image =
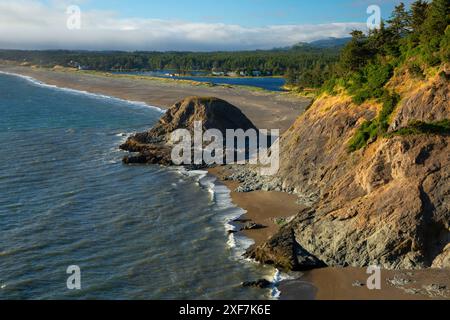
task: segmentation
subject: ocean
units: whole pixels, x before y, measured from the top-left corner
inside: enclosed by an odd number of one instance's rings
[[[163,113],[160,109],[140,103],[45,85],[32,79],[2,73],[0,77],[0,236],[0,299],[265,299],[277,296],[276,288],[269,290],[243,288],[240,284],[244,281],[278,277],[276,270],[242,259],[241,254],[252,242],[248,239],[228,234],[229,222],[243,214],[243,210],[234,206],[231,202],[228,190],[204,172],[188,172],[178,168],[165,168],[157,166],[125,166],[121,161],[124,154],[117,148],[130,134],[150,128]],[[67,290],[67,268],[72,265],[80,266],[81,274],[81,290]]]

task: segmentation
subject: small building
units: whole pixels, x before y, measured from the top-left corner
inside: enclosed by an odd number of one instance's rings
[[[227,76],[232,77],[237,77],[238,75],[238,73],[236,72],[227,72]]]

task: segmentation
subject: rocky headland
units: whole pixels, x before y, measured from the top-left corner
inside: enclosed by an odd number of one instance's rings
[[[219,178],[240,182],[236,192],[250,192],[258,190],[294,193],[304,208],[281,223],[278,231],[268,239],[249,248],[245,256],[267,264],[272,264],[284,270],[306,270],[328,266],[342,266],[363,267],[375,264],[387,269],[450,268],[450,158],[449,135],[445,125],[450,117],[449,98],[449,68],[444,66],[440,71],[424,79],[415,79],[405,70],[398,70],[386,87],[399,95],[400,99],[390,117],[388,133],[370,141],[362,148],[353,152],[349,150],[349,143],[363,122],[375,118],[383,107],[375,100],[356,105],[346,93],[320,96],[313,104],[280,138],[280,171],[275,177],[263,177],[251,166],[231,166]],[[192,97],[175,104],[150,131],[137,134],[120,147],[125,150],[139,154],[124,158],[124,163],[154,163],[170,165],[170,133],[177,128],[192,130],[194,121],[201,121],[204,129],[248,129],[256,127],[237,108],[220,99]],[[420,130],[420,124],[433,128],[433,123],[444,123],[444,130]]]
[[[281,228],[279,232],[265,243],[249,249],[246,255],[259,261],[272,264],[287,270],[301,270],[324,265],[363,267],[376,264],[388,269],[450,268],[450,155],[448,123],[450,117],[449,68],[445,67],[435,74],[424,80],[415,79],[404,70],[398,71],[387,86],[398,93],[401,98],[390,118],[389,133],[370,142],[363,148],[354,152],[348,151],[348,144],[363,121],[375,118],[382,106],[372,101],[357,106],[344,92],[335,96],[323,95],[294,124],[281,138],[281,167],[277,178],[282,190],[293,192],[309,206],[300,212]],[[435,123],[444,124],[444,129],[423,131],[417,130],[417,122],[428,128],[434,128]]]

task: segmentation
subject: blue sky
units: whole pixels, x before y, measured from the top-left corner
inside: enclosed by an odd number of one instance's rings
[[[129,1],[121,0],[89,0],[80,5],[87,9],[112,10],[117,12],[123,17],[155,18],[169,20],[184,20],[194,22],[220,22],[230,24],[237,24],[250,27],[270,25],[299,24],[299,23],[316,24],[335,22],[363,22],[367,20],[366,9],[368,5],[375,4],[380,6],[385,17],[389,16],[395,5],[401,2],[400,0],[224,0],[220,1],[208,0],[133,0]],[[413,0],[406,0],[405,3],[409,4]]]
[[[399,0],[260,0],[105,0],[0,0],[0,49],[64,49],[113,50],[202,51],[267,49],[290,46],[300,42],[307,42],[332,37],[347,37],[353,29],[365,30],[367,26],[366,22],[369,16],[366,12],[369,5],[380,5],[382,17],[387,18]],[[72,5],[78,5],[79,11],[80,28],[68,28],[68,21],[72,16],[67,9]],[[414,0],[406,0],[407,5]]]

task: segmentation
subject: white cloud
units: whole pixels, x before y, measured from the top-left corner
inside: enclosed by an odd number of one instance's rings
[[[330,37],[346,37],[351,30],[365,28],[365,24],[359,23],[336,23],[324,24],[280,25],[250,28],[237,25],[229,25],[221,23],[198,23],[182,21],[174,21],[154,19],[120,18],[113,12],[103,11],[83,11],[82,1],[70,1],[72,3],[81,3],[82,15],[82,30],[70,30],[66,27],[68,16],[65,9],[69,1],[53,1],[49,6],[37,0],[0,0],[0,48],[8,49],[12,48],[25,49],[76,49],[99,50],[230,50],[265,49],[288,46],[300,42],[305,42]]]

